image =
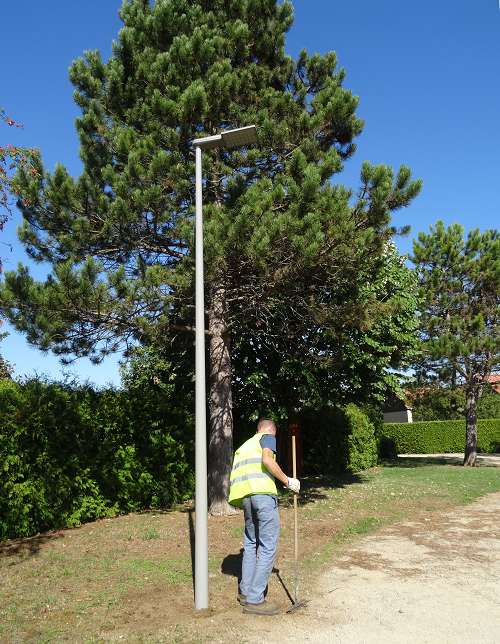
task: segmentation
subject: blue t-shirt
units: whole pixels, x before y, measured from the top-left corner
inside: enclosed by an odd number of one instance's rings
[[[260,444],[263,449],[265,448],[269,448],[270,449],[276,454],[276,437],[272,435],[268,434],[265,434],[260,440]],[[269,495],[274,497],[277,495]]]
[[[271,449],[275,454],[277,450],[276,447],[276,437],[274,436],[269,434],[265,434],[260,440],[260,444],[263,449],[267,448]]]

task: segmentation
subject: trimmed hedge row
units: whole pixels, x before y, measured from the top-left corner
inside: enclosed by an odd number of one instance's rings
[[[450,420],[446,421],[426,421],[410,423],[385,423],[381,429],[379,452],[382,457],[392,457],[398,454],[407,453],[425,454],[430,453],[444,453],[463,452],[465,443],[465,420]],[[493,453],[500,451],[500,419],[481,419],[477,421],[478,435],[478,452]]]
[[[345,407],[336,407],[304,411],[299,418],[303,428],[304,452],[304,468],[307,473],[316,474],[329,474],[345,472],[355,473],[376,465],[378,458],[374,424],[370,420],[368,416],[352,402]]]
[[[182,409],[175,408],[174,391],[135,390],[123,391],[112,390],[96,391],[88,386],[71,386],[34,379],[22,384],[0,380],[0,540],[22,536],[29,536],[49,529],[70,527],[99,518],[149,508],[166,508],[191,496],[194,488],[193,472],[192,417]]]

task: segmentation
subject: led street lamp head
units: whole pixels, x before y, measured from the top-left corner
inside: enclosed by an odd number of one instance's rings
[[[219,134],[198,139],[193,140],[192,144],[203,149],[212,149],[218,147],[230,148],[247,146],[257,142],[257,134],[255,125],[252,125],[244,127],[224,131]]]
[[[257,142],[257,134],[255,125],[251,125],[250,126],[224,131],[221,134],[223,146],[227,148],[241,147],[253,144]]]

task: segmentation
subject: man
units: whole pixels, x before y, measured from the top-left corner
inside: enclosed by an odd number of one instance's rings
[[[258,424],[256,434],[242,445],[235,453],[230,483],[229,503],[237,507],[243,507],[245,524],[242,576],[237,600],[243,605],[243,612],[261,615],[277,615],[280,611],[278,606],[264,599],[264,594],[273,566],[277,550],[280,528],[277,493],[275,477],[296,494],[300,492],[300,481],[294,478],[287,477],[276,462],[276,425],[271,419],[261,419]]]

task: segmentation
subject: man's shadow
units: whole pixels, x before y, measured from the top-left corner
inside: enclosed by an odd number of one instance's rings
[[[235,577],[237,581],[237,592],[238,592],[242,571],[242,564],[243,548],[241,548],[239,553],[227,555],[222,562],[221,567],[221,572],[224,574]],[[193,592],[194,594],[195,582],[195,529],[193,516],[195,511],[191,508],[187,510],[189,530],[191,562],[192,572]]]
[[[243,550],[242,548],[238,554],[231,554],[225,557],[221,565],[221,572],[224,574],[235,577],[237,580],[237,593],[239,588],[239,584],[241,580]],[[280,574],[279,569],[273,567],[272,573],[275,573],[288,598],[293,605],[294,601]],[[268,588],[267,586],[264,592],[264,596],[267,596],[268,592]]]
[[[221,567],[221,573],[231,576],[236,577],[239,585],[241,580],[242,568],[243,547],[238,554],[230,554],[226,556],[222,562]]]

